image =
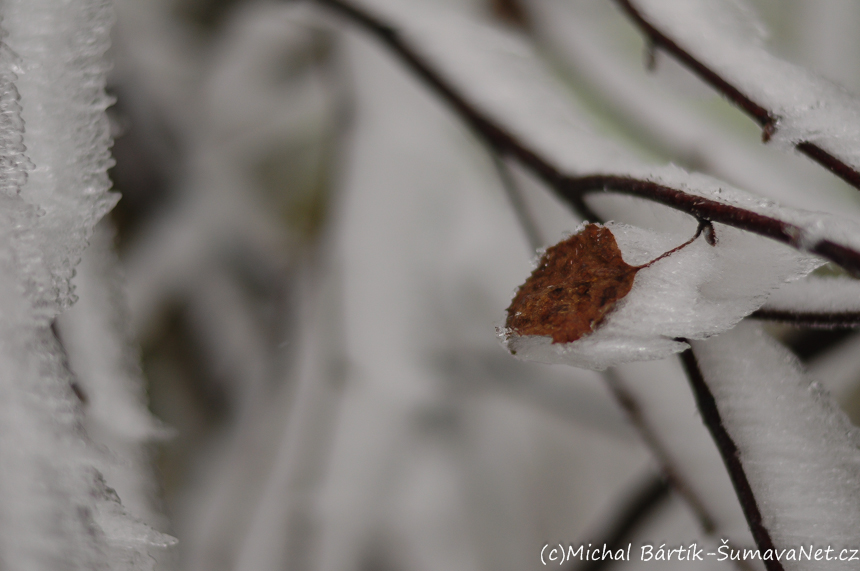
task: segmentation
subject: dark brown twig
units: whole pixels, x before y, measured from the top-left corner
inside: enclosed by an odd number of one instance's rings
[[[645,521],[650,516],[671,497],[671,488],[666,478],[659,475],[649,474],[642,482],[638,482],[636,488],[626,500],[623,506],[613,518],[602,535],[593,539],[592,544],[599,546],[606,545],[609,550],[614,552],[622,548],[632,535]],[[572,571],[601,571],[611,564],[612,560],[599,558],[581,562],[571,567]]]
[[[839,312],[821,313],[771,309],[764,307],[752,313],[750,317],[761,320],[774,321],[805,328],[820,329],[851,329],[860,327],[860,312]]]
[[[800,247],[799,239],[805,232],[798,226],[732,205],[701,197],[651,181],[616,175],[571,176],[565,173],[491,119],[469,101],[389,25],[344,0],[314,0],[318,3],[334,10],[370,32],[394,53],[471,127],[477,136],[503,156],[512,156],[547,184],[583,218],[592,221],[600,221],[600,217],[589,208],[583,198],[589,193],[608,191],[634,196],[665,205],[703,220],[721,223],[764,236],[795,247]],[[827,240],[821,240],[807,250],[839,265],[852,274],[860,276],[860,252]]]
[[[706,83],[722,94],[725,98],[748,114],[762,129],[762,140],[767,143],[776,131],[779,117],[754,100],[680,46],[671,38],[661,31],[644,17],[629,0],[615,0],[619,6],[640,29],[647,39],[649,50],[661,49],[671,55]],[[860,189],[860,173],[816,144],[809,141],[802,141],[795,144],[797,150],[830,171],[853,187]]]
[[[715,399],[704,378],[692,349],[688,349],[681,354],[682,363],[686,372],[704,423],[710,432],[722,457],[754,539],[761,553],[771,550],[775,553],[775,547],[768,529],[764,526],[762,515],[740,459],[737,446],[723,424]],[[768,571],[784,571],[779,560],[765,560],[765,565]]]

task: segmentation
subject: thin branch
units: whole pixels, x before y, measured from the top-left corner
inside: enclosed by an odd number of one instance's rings
[[[565,179],[561,192],[566,196],[580,196],[585,193],[608,191],[639,197],[682,211],[699,219],[720,223],[773,239],[796,248],[800,247],[798,237],[805,233],[800,226],[738,207],[690,194],[655,182],[622,176],[608,175],[594,175]],[[837,264],[855,276],[860,275],[860,252],[829,240],[823,239],[807,250]]]
[[[625,411],[633,424],[662,467],[663,473],[666,479],[688,504],[697,518],[704,533],[711,535],[716,531],[716,524],[714,518],[708,511],[704,502],[684,479],[679,470],[675,467],[670,455],[644,417],[636,399],[623,385],[615,375],[614,371],[609,370],[603,375],[613,395]]]
[[[804,231],[799,226],[735,206],[691,194],[651,181],[613,175],[569,176],[484,114],[452,85],[449,81],[402,38],[393,27],[345,0],[313,0],[348,18],[372,34],[393,52],[433,91],[447,103],[474,131],[476,135],[502,156],[513,156],[552,188],[585,219],[600,220],[584,203],[584,196],[591,192],[611,191],[638,197],[665,205],[706,221],[721,223],[773,239],[797,248]],[[703,419],[714,438],[725,463],[755,540],[761,551],[774,548],[768,530],[763,526],[761,514],[737,454],[737,448],[723,426],[713,396],[705,383],[692,352],[688,350],[681,355]],[[855,275],[860,275],[860,252],[827,240],[819,240],[809,251],[836,263]],[[715,525],[702,503],[674,472],[667,471],[666,476],[692,506],[705,530],[713,530]],[[711,71],[713,83],[735,94],[739,102],[746,100],[742,94]],[[616,394],[635,420],[638,409],[634,400]],[[767,571],[784,571],[779,561],[766,561]],[[773,119],[763,110],[766,120],[762,119],[766,136]],[[653,451],[662,451],[661,444],[651,435]],[[751,104],[750,110],[761,115]],[[647,439],[651,431],[643,431]]]
[[[762,129],[762,140],[768,142],[776,130],[779,116],[758,103],[676,43],[675,41],[652,24],[637,10],[629,0],[615,0],[619,6],[640,29],[647,39],[649,50],[661,49],[671,55],[706,83],[722,94],[725,98],[748,114]],[[800,141],[794,145],[797,150],[830,171],[853,187],[860,189],[860,173],[816,144],[809,141]]]
[[[600,217],[585,204],[584,197],[590,193],[608,191],[639,197],[686,213],[702,220],[721,223],[776,240],[800,249],[804,230],[799,226],[732,205],[694,195],[651,181],[615,175],[570,176],[491,119],[457,90],[455,86],[401,37],[393,27],[345,0],[312,0],[341,14],[371,33],[394,53],[433,91],[448,104],[475,133],[481,139],[501,155],[513,157],[547,184],[584,219],[600,222]],[[817,242],[809,251],[841,266],[853,275],[860,276],[860,252],[826,239]]]
[[[534,219],[521,190],[503,157],[496,153],[494,149],[490,149],[490,154],[506,195],[524,232],[532,250],[536,251],[546,244]]]
[[[613,516],[605,531],[599,536],[591,541],[596,546],[606,545],[608,549],[614,552],[624,547],[630,537],[656,509],[663,505],[670,497],[671,488],[666,478],[660,475],[648,474],[644,480],[637,483],[636,488],[623,505],[617,514]],[[606,568],[613,560],[598,558],[582,562],[572,567],[573,571],[600,571]]]
[[[752,318],[769,321],[774,321],[805,328],[820,329],[851,329],[860,327],[860,312],[835,312],[827,313],[794,311],[779,309],[770,309],[765,306],[751,314]]]
[[[735,443],[723,424],[715,399],[704,378],[692,349],[688,349],[681,354],[681,359],[686,372],[704,423],[710,432],[722,457],[754,539],[761,553],[770,550],[775,551],[775,547],[769,532],[764,525],[762,515],[740,459],[739,452]],[[764,561],[768,571],[784,571],[781,563],[776,559]]]

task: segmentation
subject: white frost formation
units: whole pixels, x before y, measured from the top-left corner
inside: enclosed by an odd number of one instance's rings
[[[75,300],[70,280],[95,223],[109,210],[117,198],[108,192],[109,132],[105,109],[110,102],[104,91],[112,5],[106,0],[51,1],[47,0],[7,0],[0,10],[6,32],[0,56],[0,199],[3,203],[0,233],[0,356],[4,365],[0,381],[3,393],[0,438],[0,549],[3,569],[18,570],[152,569],[151,549],[171,541],[126,513],[115,492],[107,486],[95,466],[99,456],[82,429],[82,409],[72,390],[73,377],[64,361],[63,350],[50,326],[51,320]]]
[[[801,141],[813,142],[856,169],[860,168],[860,100],[843,87],[772,55],[764,47],[764,29],[744,2],[731,0],[635,0],[633,4],[641,10],[647,20],[676,40],[680,46],[779,117],[774,140],[787,147]]]
[[[804,376],[795,357],[768,336],[756,324],[744,323],[731,331],[707,342],[693,342],[693,348],[705,380],[714,396],[723,424],[739,450],[740,458],[764,520],[778,550],[812,546],[818,548],[832,547],[836,556],[842,548],[857,548],[860,537],[860,434],[817,382],[812,382]],[[824,561],[783,561],[784,569],[856,569],[856,562]]]
[[[505,343],[518,357],[541,362],[560,363],[600,370],[619,363],[660,359],[686,349],[687,345],[676,338],[703,339],[728,330],[763,304],[770,292],[785,282],[798,279],[813,270],[820,262],[783,245],[726,226],[715,224],[717,243],[712,247],[702,236],[680,250],[637,272],[631,292],[618,302],[595,331],[572,343],[554,345],[549,337],[509,335]],[[690,239],[679,233],[659,233],[623,224],[609,223],[607,227],[612,231],[625,262],[633,266],[643,265]]]

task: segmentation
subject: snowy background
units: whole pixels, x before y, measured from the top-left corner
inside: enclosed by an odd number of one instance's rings
[[[823,242],[860,252],[860,192],[799,153],[796,145],[811,141],[853,169],[860,166],[860,5],[840,0],[638,0],[632,3],[650,22],[780,119],[767,145],[757,124],[659,48],[651,72],[641,29],[609,0],[349,0],[385,21],[478,110],[566,176],[613,175],[645,180],[791,225],[784,243],[715,221],[716,247],[702,239],[640,273],[632,291],[597,333],[564,349],[527,339],[514,359],[503,344],[505,309],[544,249],[576,231],[583,219],[517,154],[498,152],[369,32],[311,0],[2,0],[0,62],[0,389],[0,567],[11,570],[96,569],[219,571],[456,571],[540,569],[543,546],[592,544],[652,545],[752,548],[757,544],[677,353],[691,346],[775,548],[860,548],[860,350],[851,328],[796,327],[748,315],[805,314],[860,325],[860,267],[820,253]],[[692,237],[697,218],[641,198],[601,192],[586,196],[586,207],[610,223],[626,262],[642,264]],[[566,565],[565,569],[763,569],[761,562],[717,561]],[[858,563],[787,561],[779,569],[856,569]]]

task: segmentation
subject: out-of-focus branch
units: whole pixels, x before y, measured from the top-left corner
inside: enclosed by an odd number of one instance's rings
[[[511,134],[504,126],[497,123],[464,96],[449,80],[402,37],[392,26],[346,0],[313,0],[344,16],[373,35],[396,55],[470,126],[477,136],[503,156],[514,157],[547,184],[583,218],[594,221],[601,221],[585,202],[584,197],[591,193],[606,191],[630,195],[661,204],[686,213],[698,219],[721,223],[767,237],[794,247],[807,250],[839,265],[854,275],[860,275],[860,251],[826,239],[820,239],[808,247],[804,242],[805,230],[798,225],[737,206],[693,194],[652,181],[625,176],[600,174],[583,176],[570,175]]]
[[[761,553],[770,550],[775,553],[775,547],[769,531],[764,525],[762,515],[743,466],[740,459],[738,448],[724,426],[714,397],[704,378],[691,348],[681,354],[681,359],[704,423],[710,432],[723,459],[755,541]],[[784,571],[781,564],[777,559],[765,560],[765,565],[768,571]]]
[[[536,251],[545,244],[537,224],[513,175],[509,166],[502,157],[490,149],[492,159],[502,185],[532,250]]]
[[[708,511],[703,501],[696,494],[691,486],[685,482],[679,470],[673,466],[670,456],[660,440],[645,420],[635,396],[629,393],[610,370],[604,373],[604,378],[617,401],[624,409],[639,433],[662,467],[664,477],[689,505],[699,522],[703,531],[707,534],[712,534],[717,528],[713,517]]]
[[[648,517],[670,497],[671,487],[666,478],[658,475],[649,474],[643,481],[637,483],[636,488],[609,524],[603,535],[596,538],[591,542],[595,545],[606,545],[609,550],[614,551],[623,547],[629,538]],[[598,558],[587,561],[583,561],[572,567],[570,571],[600,571],[606,568],[613,560]]]
[[[762,129],[762,141],[768,142],[776,130],[779,116],[767,109],[684,49],[674,40],[646,19],[629,0],[615,0],[620,8],[624,11],[647,38],[649,52],[659,49],[664,51],[672,56],[706,83],[722,94],[725,98],[748,114]],[[830,171],[853,187],[860,189],[860,173],[816,144],[809,141],[799,141],[794,145],[797,150]]]

